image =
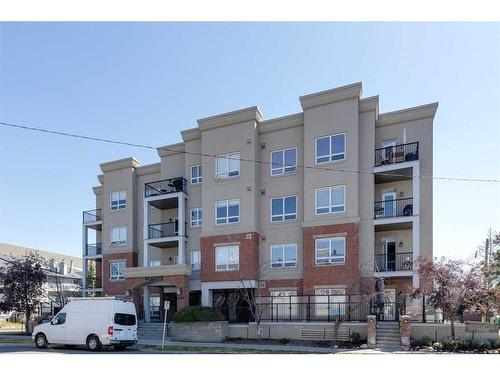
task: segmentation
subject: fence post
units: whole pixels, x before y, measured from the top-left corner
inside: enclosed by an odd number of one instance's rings
[[[330,294],[328,294],[328,301],[327,308],[328,318],[328,322],[330,322]]]
[[[422,300],[422,319],[423,323],[426,323],[426,318],[425,299],[425,295],[423,295]]]
[[[352,295],[348,294],[348,320],[350,323],[351,319],[351,296]]]
[[[291,299],[292,296],[290,294],[289,299],[289,320],[291,323],[291,317],[292,313],[291,315],[292,310]]]
[[[311,309],[310,302],[310,295],[308,295],[307,309],[306,320],[308,322],[310,322],[310,307]]]
[[[271,322],[273,322],[273,317],[274,307],[273,300],[273,296],[271,296]]]

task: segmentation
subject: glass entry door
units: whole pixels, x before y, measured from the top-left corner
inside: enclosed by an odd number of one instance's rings
[[[383,202],[384,216],[386,218],[395,217],[396,215],[396,194],[395,192],[392,192],[388,193],[383,193],[382,198]]]

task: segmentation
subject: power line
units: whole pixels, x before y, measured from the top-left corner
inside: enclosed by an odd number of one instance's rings
[[[141,144],[96,137],[89,136],[73,133],[51,130],[37,127],[8,123],[4,122],[0,122],[1,126],[39,132],[56,135],[75,138],[121,145],[152,150],[162,150],[169,151],[173,153],[178,153],[206,157],[217,158],[218,155],[214,154],[208,154],[200,152],[193,152],[177,150],[166,147],[157,147]],[[375,175],[376,172],[334,168],[318,166],[297,165],[297,168],[328,171],[346,173],[352,173],[362,175]],[[500,180],[496,179],[459,178],[453,177],[448,177],[428,176],[420,175],[419,178],[426,179],[456,181],[471,182],[500,183]],[[271,165],[272,161],[267,161],[241,158],[235,159],[244,162]],[[379,172],[380,175],[391,177],[409,177],[408,175],[389,172]]]

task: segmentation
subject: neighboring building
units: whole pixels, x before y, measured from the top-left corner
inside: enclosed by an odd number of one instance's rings
[[[43,261],[43,266],[47,277],[47,281],[44,285],[44,294],[42,301],[47,309],[51,304],[59,308],[61,303],[61,296],[65,299],[69,297],[78,297],[82,295],[82,259],[63,254],[22,247],[4,243],[0,243],[0,267],[5,266],[6,262],[2,258],[8,260],[27,255],[30,253],[36,253],[42,257]],[[0,289],[0,299],[1,297],[1,287]]]
[[[189,304],[212,305],[222,299],[227,300],[243,285],[261,289],[262,294],[278,296],[303,295],[317,296],[359,294],[363,281],[384,278],[386,294],[391,301],[400,301],[403,288],[420,285],[412,262],[420,256],[432,257],[432,180],[433,168],[433,121],[437,108],[437,103],[382,114],[378,112],[378,96],[361,99],[361,83],[299,97],[304,112],[264,121],[258,108],[253,107],[198,120],[198,127],[180,132],[184,142],[158,148],[160,163],[142,165],[132,157],[101,164],[100,185],[93,188],[97,209],[83,212],[83,242],[84,270],[91,263],[97,275],[86,279],[85,293],[95,295],[130,295],[137,302],[141,316],[146,320],[160,317],[164,300],[170,301],[170,313]]]

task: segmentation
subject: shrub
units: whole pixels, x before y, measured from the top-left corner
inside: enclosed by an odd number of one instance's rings
[[[433,340],[428,336],[423,336],[420,341],[420,345],[425,346],[431,346],[433,344]]]
[[[352,332],[350,336],[351,340],[352,343],[356,344],[360,342],[360,335],[359,333],[354,331],[355,332]]]
[[[209,307],[195,306],[191,306],[183,309],[175,313],[173,317],[174,322],[178,323],[187,322],[212,321],[222,321],[226,319],[220,312]]]
[[[278,343],[284,345],[288,344],[289,342],[290,344],[290,340],[286,338],[280,338],[282,339],[278,339]]]

